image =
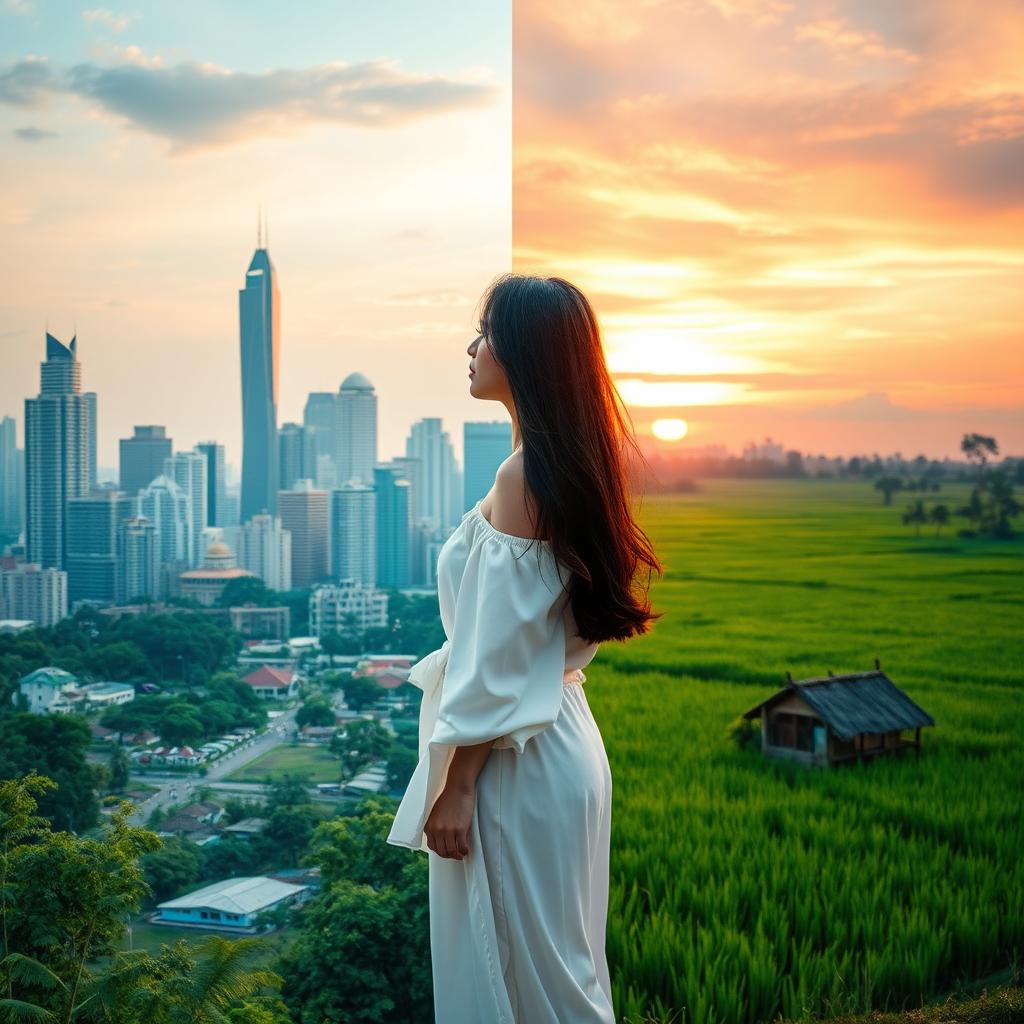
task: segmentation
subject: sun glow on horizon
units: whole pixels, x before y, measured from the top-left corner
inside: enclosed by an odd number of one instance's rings
[[[685,420],[677,418],[665,418],[655,420],[651,425],[651,432],[654,437],[659,440],[672,442],[680,440],[686,436],[689,430],[688,424]]]

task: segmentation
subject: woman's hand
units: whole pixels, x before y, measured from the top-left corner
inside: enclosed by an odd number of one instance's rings
[[[446,785],[432,807],[424,826],[424,831],[429,849],[445,858],[463,859],[470,851],[468,840],[476,797],[475,786],[458,786]]]

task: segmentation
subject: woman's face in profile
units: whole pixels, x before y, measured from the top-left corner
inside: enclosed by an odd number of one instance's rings
[[[466,350],[471,357],[469,369],[470,392],[475,398],[501,400],[509,395],[507,380],[503,371],[493,356],[486,332],[487,328],[483,325],[484,333],[478,334]]]

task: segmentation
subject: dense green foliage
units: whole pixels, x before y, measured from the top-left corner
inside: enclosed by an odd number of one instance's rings
[[[386,843],[396,802],[389,799],[367,798],[360,802],[356,816],[324,822],[314,833],[311,860],[321,867],[323,889],[303,911],[303,929],[298,939],[283,956],[280,969],[285,980],[283,994],[298,1024],[359,1024],[371,1021],[429,1021],[433,1015],[428,920],[427,859]]]
[[[586,692],[608,749],[615,786],[608,947],[618,1014],[664,1016],[686,1009],[686,1020],[737,1022],[818,1013],[917,1005],[932,991],[1004,966],[1024,945],[1024,841],[1024,820],[1007,794],[1024,775],[1024,693],[1021,689],[1024,543],[908,534],[896,509],[884,506],[865,482],[713,480],[693,494],[646,502],[643,520],[667,569],[652,591],[655,608],[666,613],[650,634],[623,645],[605,645],[587,671]],[[731,741],[730,724],[782,685],[788,669],[795,679],[872,668],[876,656],[891,679],[935,718],[937,726],[922,730],[923,753],[830,771],[774,762]],[[971,485],[949,487],[952,502],[963,502]]]

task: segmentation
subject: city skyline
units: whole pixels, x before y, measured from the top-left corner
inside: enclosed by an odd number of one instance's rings
[[[99,464],[116,465],[118,441],[137,424],[165,423],[179,449],[215,438],[240,467],[241,443],[237,288],[256,236],[257,212],[263,206],[282,296],[279,423],[300,421],[309,392],[334,391],[352,371],[364,372],[389,399],[381,417],[381,456],[401,455],[407,424],[442,408],[457,420],[481,415],[466,380],[475,303],[493,276],[507,269],[511,260],[510,6],[457,0],[435,9],[402,0],[384,8],[308,8],[299,34],[287,12],[265,2],[249,5],[244,25],[203,5],[141,3],[123,18],[23,4],[0,9],[0,221],[8,264],[0,297],[0,411],[15,416],[23,438],[21,399],[32,392],[42,331],[80,339],[86,364],[86,388],[105,395]]]

